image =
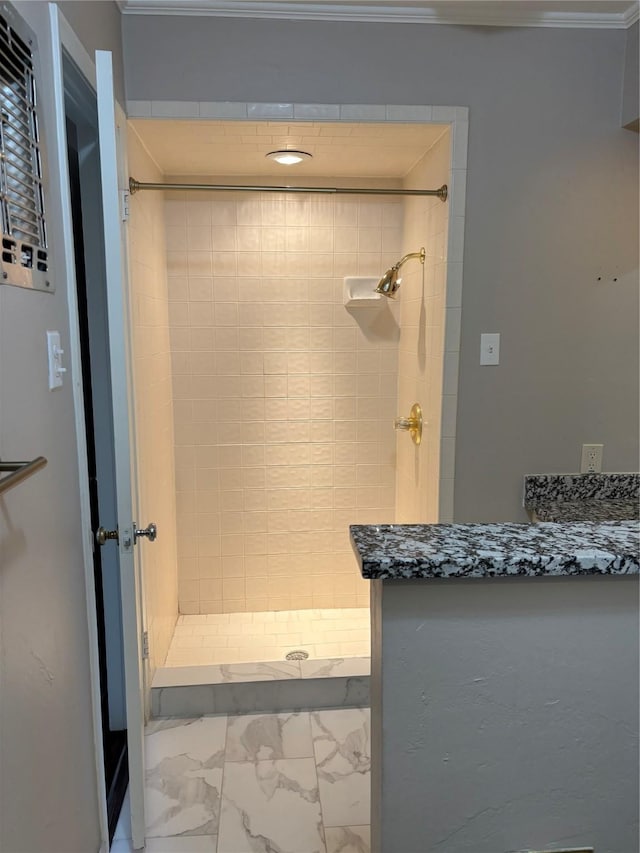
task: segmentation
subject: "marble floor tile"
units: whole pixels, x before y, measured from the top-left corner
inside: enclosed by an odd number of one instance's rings
[[[300,677],[300,669],[297,661],[289,662],[278,661],[269,663],[244,663],[220,665],[221,682],[276,680]]]
[[[218,845],[218,853],[314,853],[325,853],[320,801],[314,760],[309,758],[273,761],[226,763]]]
[[[311,712],[311,726],[324,821],[327,826],[349,826],[370,825],[370,709],[342,709]]]
[[[282,680],[300,677],[300,662],[296,661],[291,662],[279,661],[274,663],[237,663],[225,665],[191,666],[171,666],[159,667],[156,671],[152,684],[153,688],[188,685],[200,685],[217,684],[233,682],[245,682]]]
[[[352,658],[339,658],[308,660],[300,661],[302,678],[329,678],[350,676],[370,676],[370,657],[354,657]]]
[[[370,853],[370,826],[350,826],[348,827],[325,827],[325,836],[327,853]]]
[[[148,838],[145,844],[144,853],[216,853],[217,845],[217,836],[204,836],[153,838]],[[114,841],[111,848],[111,853],[141,853],[141,851],[135,851],[130,839]]]
[[[288,714],[273,714],[229,716],[228,721],[225,757],[225,761],[252,761],[301,758],[313,758],[309,713],[290,713]]]
[[[154,721],[147,727],[146,744],[146,789],[145,793],[147,836],[212,835],[217,832],[219,819],[226,729],[226,717],[218,716],[185,720],[166,719]]]

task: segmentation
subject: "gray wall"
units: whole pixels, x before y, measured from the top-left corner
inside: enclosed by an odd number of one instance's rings
[[[90,853],[99,849],[100,837],[90,689],[87,612],[81,542],[79,487],[71,372],[66,374],[63,387],[53,392],[47,390],[46,329],[59,329],[67,368],[69,348],[68,312],[60,227],[60,187],[53,173],[47,201],[56,293],[50,294],[0,286],[0,454],[3,459],[28,459],[43,454],[50,462],[44,470],[0,498],[0,849],[5,853]],[[15,6],[36,32],[42,56],[43,76],[40,98],[45,108],[45,131],[53,155],[52,108],[48,10],[45,2],[21,2]]]
[[[638,268],[637,137],[619,127],[626,31],[616,30],[529,29],[246,20],[222,18],[123,16],[127,97],[131,99],[347,103],[449,104],[470,106],[469,164],[455,514],[458,520],[526,519],[520,505],[524,472],[577,471],[582,442],[605,443],[604,465],[607,470],[637,470],[638,402]],[[479,338],[482,331],[502,332],[502,364],[498,367],[479,367]]]
[[[98,49],[110,50],[113,54],[114,87],[117,100],[124,106],[124,82],[121,17],[117,4],[112,0],[66,0],[57,4],[65,17],[91,56]]]
[[[513,851],[592,847],[600,853],[631,853],[638,848],[638,663],[637,576],[375,582],[374,618],[382,621],[381,634],[373,648],[372,696],[381,694],[381,703],[372,703],[373,833],[375,853],[505,853]]]
[[[639,33],[640,23],[636,22],[627,32],[627,38],[625,56],[624,78],[622,106],[622,125],[626,127],[632,125],[637,132],[638,129],[638,120],[640,113],[639,79],[640,75],[639,62]]]

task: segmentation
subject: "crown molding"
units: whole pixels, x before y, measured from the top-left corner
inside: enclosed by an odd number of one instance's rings
[[[351,21],[359,22],[445,24],[490,26],[625,29],[634,24],[640,17],[640,0],[614,3],[609,0],[595,0],[589,4],[567,0],[521,0],[517,2],[487,2],[481,0],[439,0],[428,2],[421,0],[385,0],[361,0],[317,2],[302,0],[115,0],[124,15],[169,15],[304,20]]]
[[[630,27],[640,20],[640,1],[632,3],[624,14],[625,22],[625,29]]]

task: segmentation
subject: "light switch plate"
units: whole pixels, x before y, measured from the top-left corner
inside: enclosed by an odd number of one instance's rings
[[[60,334],[56,331],[47,331],[48,374],[48,386],[50,391],[63,385],[63,376],[67,369],[62,366],[62,356],[64,352],[60,344]]]
[[[481,365],[499,365],[500,337],[500,333],[481,333],[480,362]]]

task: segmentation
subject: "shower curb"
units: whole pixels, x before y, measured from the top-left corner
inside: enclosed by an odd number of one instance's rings
[[[264,662],[244,664],[190,667],[163,667],[156,671],[151,690],[151,705],[152,717],[187,717],[205,714],[236,714],[261,712],[268,713],[343,708],[370,707],[369,675],[370,658],[354,658],[285,662]]]

